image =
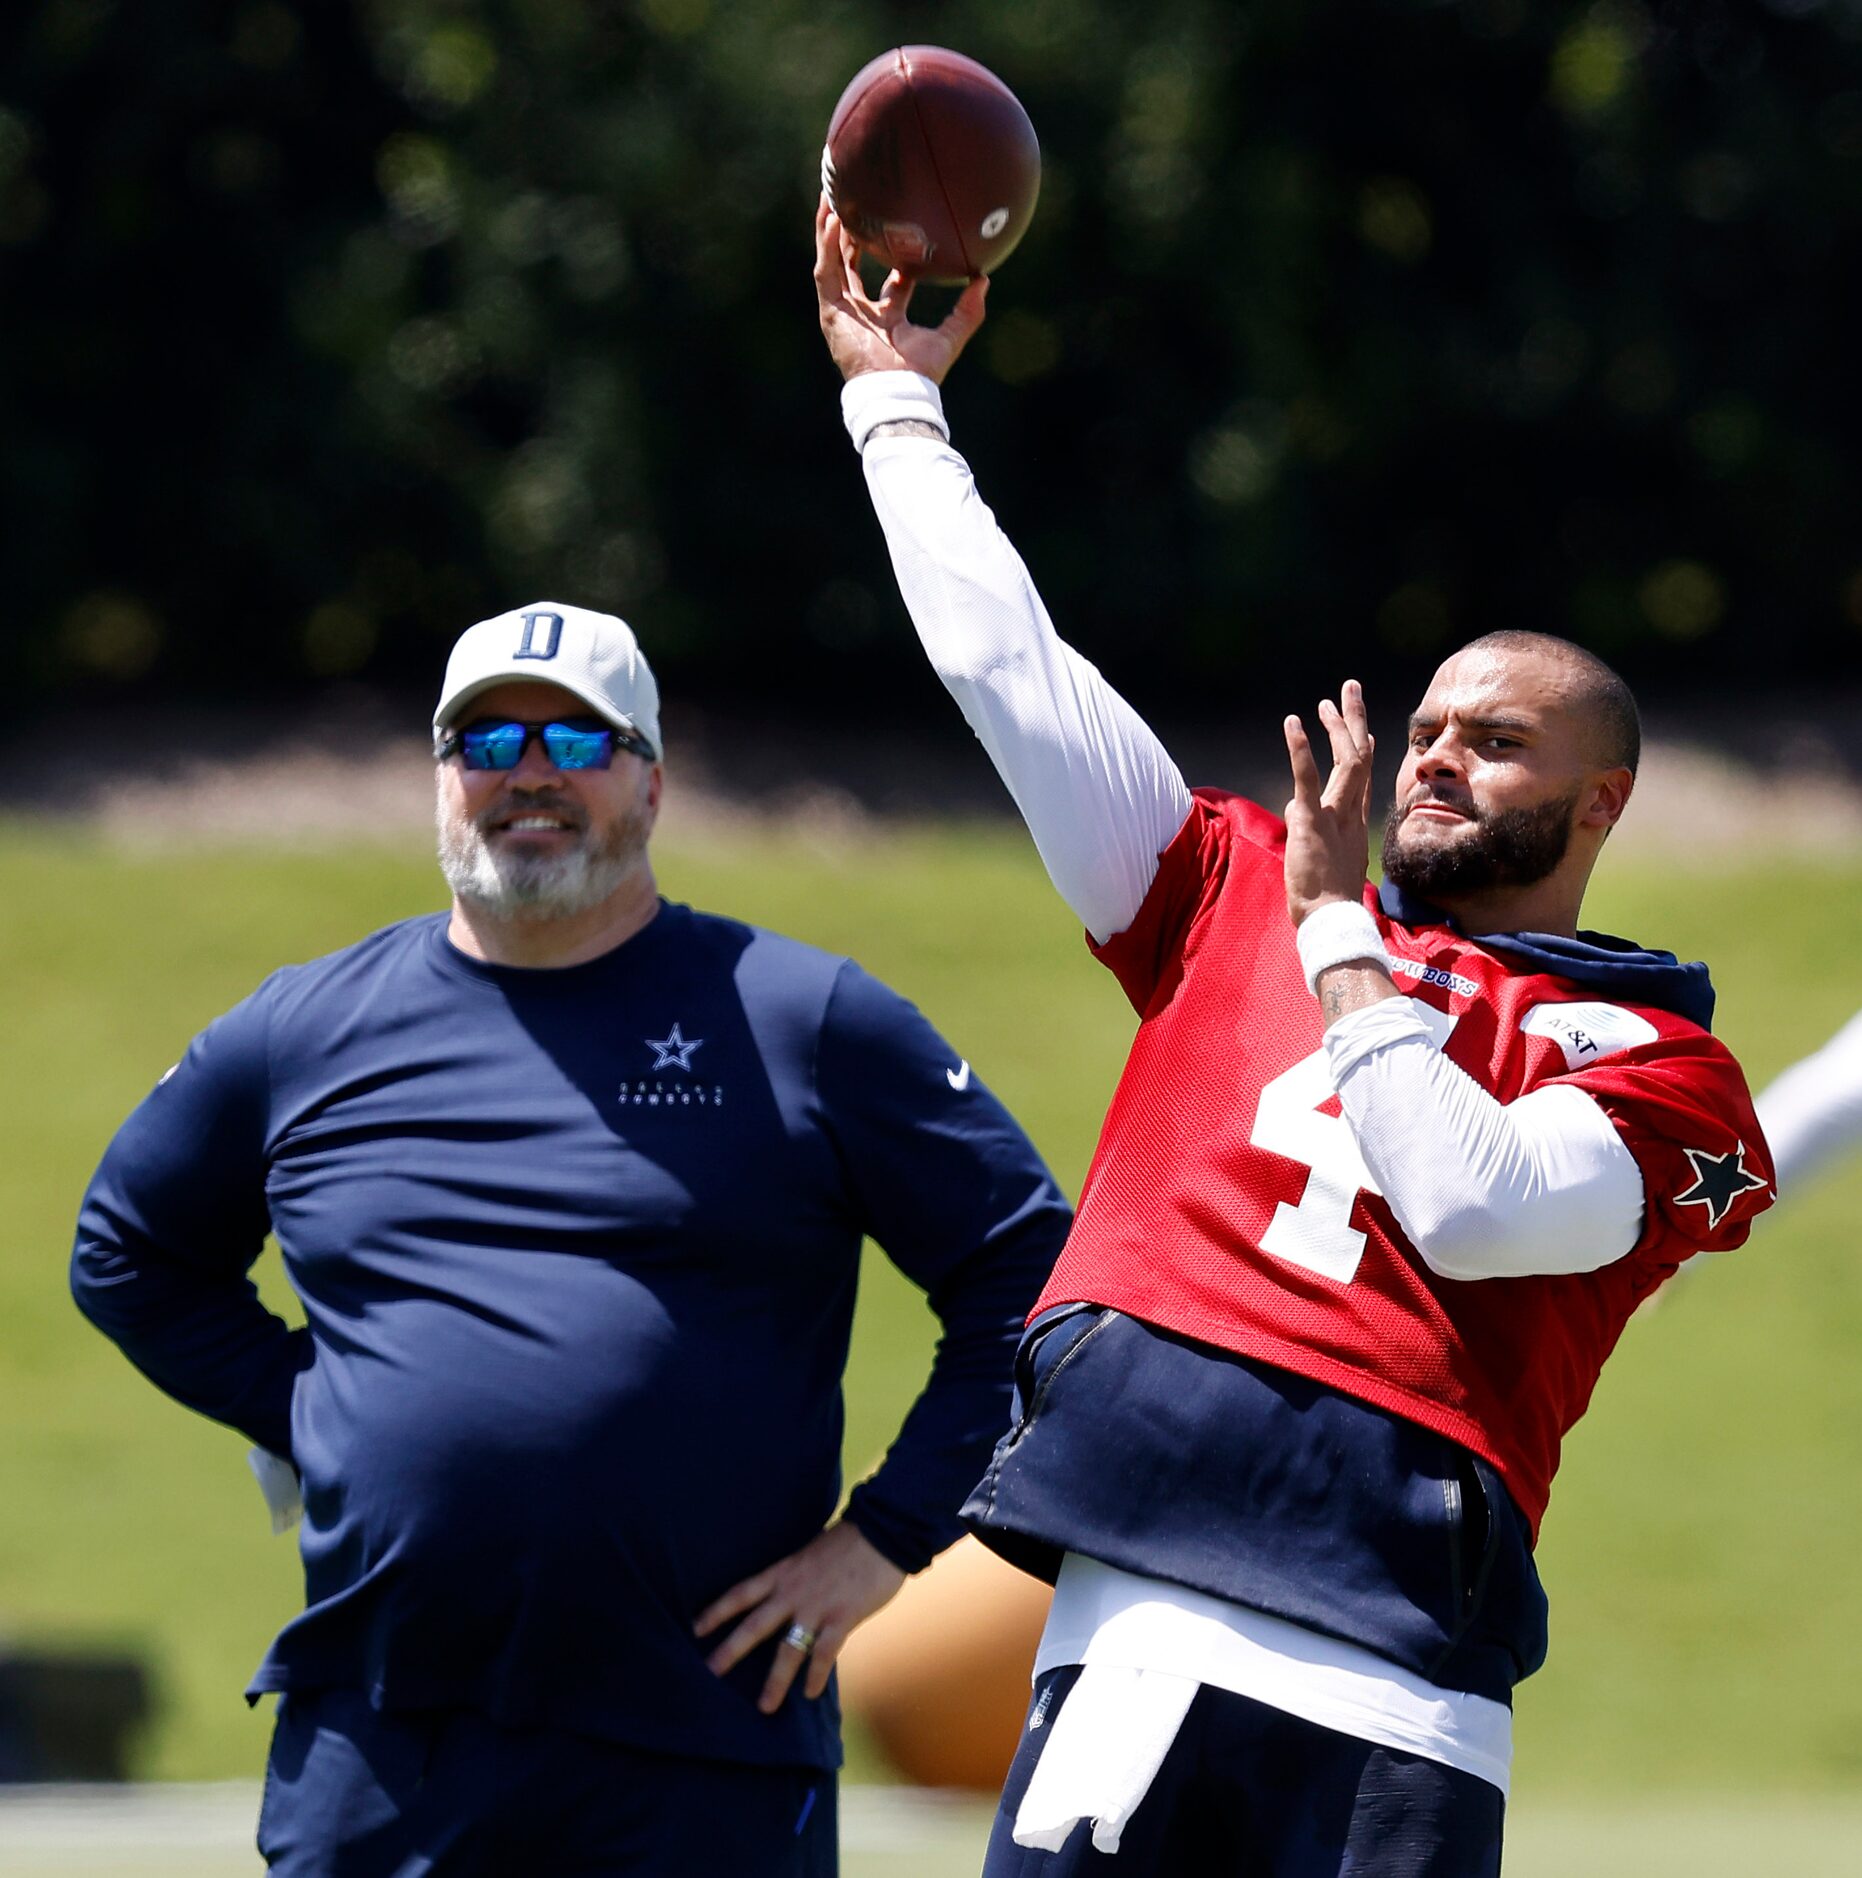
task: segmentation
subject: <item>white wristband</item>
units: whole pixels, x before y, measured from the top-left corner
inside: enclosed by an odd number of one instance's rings
[[[1390,970],[1390,959],[1372,914],[1362,903],[1332,902],[1310,913],[1297,928],[1296,945],[1308,988],[1316,993],[1318,976],[1328,968],[1347,962],[1362,961]]]
[[[843,420],[856,449],[862,452],[873,430],[883,423],[907,420],[932,424],[948,439],[949,432],[938,386],[926,376],[900,370],[860,374],[844,383],[841,396]]]

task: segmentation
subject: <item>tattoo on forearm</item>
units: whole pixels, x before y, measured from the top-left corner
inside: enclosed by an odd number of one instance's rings
[[[868,433],[869,440],[874,437],[895,435],[928,437],[940,442],[947,441],[945,433],[934,424],[926,420],[916,419],[893,419],[875,424]]]
[[[1335,972],[1326,974],[1318,990],[1324,1022],[1328,1025],[1346,1012],[1346,987]]]

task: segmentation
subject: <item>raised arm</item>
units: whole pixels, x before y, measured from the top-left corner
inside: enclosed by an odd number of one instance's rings
[[[1006,783],[1058,890],[1095,939],[1102,941],[1130,925],[1151,883],[1159,857],[1190,812],[1190,797],[1182,776],[1153,732],[1089,662],[1060,639],[1018,554],[978,494],[966,461],[950,446],[938,385],[982,320],[986,282],[973,281],[940,327],[915,327],[908,319],[911,285],[893,275],[876,301],[862,287],[850,242],[824,204],[818,214],[816,279],[824,336],[844,377],[843,412],[863,465],[905,602],[928,657]]]

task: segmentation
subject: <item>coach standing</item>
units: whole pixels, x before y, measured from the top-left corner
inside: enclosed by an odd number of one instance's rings
[[[825,203],[817,221],[820,316],[900,584],[926,652],[1010,787],[1055,882],[1141,1019],[1081,1197],[1080,1217],[1029,1330],[1019,1414],[968,1509],[986,1543],[1056,1582],[1030,1713],[984,1868],[990,1878],[1245,1871],[1267,1878],[1492,1878],[1499,1868],[1514,1689],[1544,1658],[1545,1604],[1532,1553],[1562,1443],[1630,1313],[1693,1251],[1736,1246],[1772,1195],[1770,1161],[1738,1065],[1708,1031],[1714,999],[1705,968],[1578,929],[1588,875],[1632,791],[1640,743],[1636,706],[1619,676],[1579,646],[1533,632],[1487,634],[1441,665],[1412,717],[1384,840],[1382,894],[1366,886],[1372,744],[1358,687],[1319,707],[1332,761],[1324,779],[1298,718],[1283,723],[1293,788],[1284,819],[1224,791],[1190,791],[1160,741],[1091,665],[1064,643],[949,441],[937,384],[983,317],[977,282],[938,329],[914,327],[897,277],[873,300]]]
[[[547,603],[478,623],[454,647],[435,718],[439,852],[454,904],[272,977],[200,1036],[114,1138],[84,1201],[72,1267],[79,1305],[161,1389],[287,1460],[302,1482],[307,1609],[278,1636],[247,1694],[282,1693],[259,1834],[271,1868],[289,1874],[826,1874],[836,1869],[834,1656],[847,1634],[958,1534],[957,1510],[1006,1420],[1012,1348],[1067,1227],[1065,1202],[1014,1121],[916,1010],[849,961],[660,898],[647,851],[663,787],[656,685],[628,627],[611,616]],[[927,1291],[944,1331],[929,1381],[888,1456],[836,1518],[843,1373],[863,1234]],[[271,1229],[309,1322],[293,1332],[261,1305],[246,1274]]]

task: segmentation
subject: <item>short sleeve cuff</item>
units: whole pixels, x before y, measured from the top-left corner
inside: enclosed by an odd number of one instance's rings
[[[921,374],[904,370],[863,373],[844,383],[841,396],[843,420],[856,449],[862,452],[876,427],[887,422],[915,421],[933,424],[948,441],[949,432],[937,384]]]

